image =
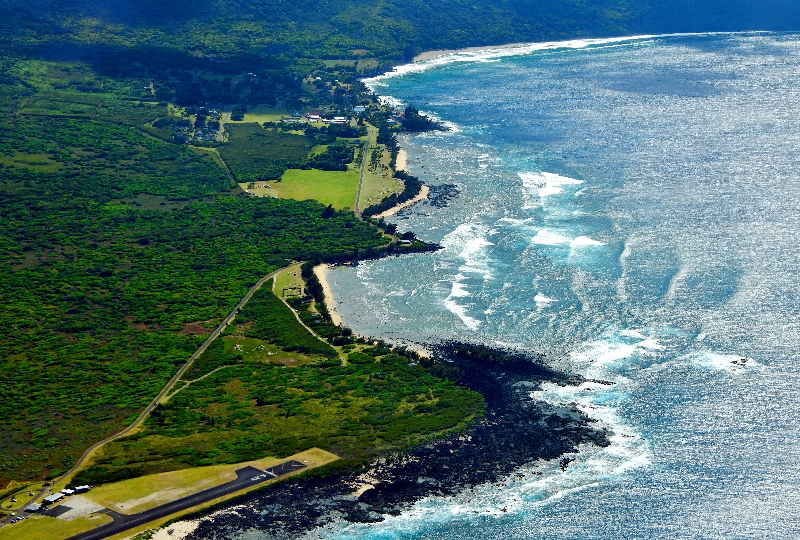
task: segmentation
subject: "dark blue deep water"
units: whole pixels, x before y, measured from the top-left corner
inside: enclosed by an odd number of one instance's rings
[[[616,382],[613,387],[545,388],[536,395],[546,401],[577,404],[616,432],[611,447],[600,450],[588,445],[564,472],[554,463],[533,463],[501,484],[481,486],[456,497],[426,499],[403,515],[372,526],[348,526],[322,534],[331,537],[465,539],[800,538],[800,379],[798,372],[800,337],[800,36],[762,33],[655,37],[464,54],[401,68],[396,75],[370,81],[376,92],[427,111],[452,125],[453,131],[403,137],[411,172],[431,184],[457,184],[460,194],[442,209],[423,204],[394,219],[401,227],[445,246],[441,252],[376,261],[328,273],[345,322],[360,334],[425,342],[449,337],[544,351],[559,364],[588,377]]]

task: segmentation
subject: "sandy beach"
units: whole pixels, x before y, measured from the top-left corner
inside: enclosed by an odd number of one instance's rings
[[[314,272],[323,289],[325,299],[325,303],[333,323],[338,326],[344,324],[342,319],[336,310],[336,302],[326,278],[326,272],[328,268],[328,264],[321,264],[314,267]]]
[[[439,50],[427,51],[420,54],[413,58],[412,62],[416,63],[435,59],[439,57],[457,53],[461,53],[478,52],[488,50],[494,50],[514,48],[530,45],[530,43],[512,43],[514,44],[494,45],[471,47],[461,49],[445,50]]]
[[[428,198],[430,191],[429,185],[422,185],[420,192],[416,197],[372,217],[377,219],[384,218],[395,214],[402,210],[403,210]]]
[[[405,149],[399,147],[398,152],[396,159],[395,168],[396,171],[407,171],[407,153]]]

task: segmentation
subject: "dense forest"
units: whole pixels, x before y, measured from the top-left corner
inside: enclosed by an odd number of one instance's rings
[[[221,57],[267,56],[276,61],[319,58],[364,57],[382,58],[393,61],[408,59],[423,50],[530,41],[554,40],[577,37],[619,35],[627,33],[765,29],[786,30],[800,27],[800,7],[791,0],[663,0],[502,0],[387,0],[367,2],[360,0],[252,0],[244,3],[234,0],[180,0],[166,4],[152,0],[4,0],[0,25],[5,26],[3,39],[34,46],[52,42],[90,45],[94,49],[107,46],[156,48]],[[60,54],[76,54],[62,49]]]
[[[354,148],[340,139],[363,135],[363,128],[351,126],[291,132],[261,122],[227,127],[228,141],[191,148],[178,132],[219,122],[203,115],[211,105],[228,107],[238,119],[251,104],[306,112],[325,107],[327,115],[350,113],[355,106],[378,108],[358,79],[431,49],[650,32],[800,28],[800,4],[787,0],[637,0],[249,0],[174,0],[4,0],[0,5],[0,271],[0,361],[0,396],[6,406],[0,411],[0,486],[12,479],[52,478],[69,468],[84,449],[133,419],[255,281],[293,259],[321,261],[379,255],[389,240],[375,224],[317,203],[246,197],[234,182],[279,178],[288,167],[309,167],[343,171],[354,158]],[[344,367],[323,367],[342,379],[341,389],[317,387],[321,366],[290,374],[264,367],[264,377],[282,376],[280,389],[302,386],[320,400],[382,386],[372,379],[389,369],[354,355],[350,376]],[[390,396],[394,410],[370,410],[376,417],[362,437],[383,433],[386,417],[404,427],[414,422],[401,409],[414,401],[398,392]],[[371,111],[370,122],[379,129],[377,142],[394,151],[393,131],[386,122],[388,111]],[[394,380],[431,377],[399,360],[388,358]],[[152,420],[151,429],[165,429],[189,398]],[[306,348],[255,324],[256,339]],[[420,189],[416,178],[403,176],[407,189],[385,205],[410,198]],[[406,130],[428,129],[427,120],[408,113]],[[310,341],[308,351],[325,357],[331,351]],[[228,449],[227,460],[251,455],[250,450]],[[453,403],[466,396],[448,386]],[[309,154],[318,143],[330,145],[318,154]],[[240,365],[224,376],[244,376]],[[446,425],[458,423],[454,412]]]

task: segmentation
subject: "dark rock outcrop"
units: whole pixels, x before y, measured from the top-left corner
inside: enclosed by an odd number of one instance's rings
[[[368,523],[384,520],[384,515],[398,515],[408,505],[429,495],[449,495],[474,486],[503,479],[519,467],[538,459],[561,459],[561,468],[567,468],[571,460],[567,455],[574,452],[581,442],[591,442],[600,446],[608,446],[608,432],[593,426],[594,422],[574,407],[554,407],[532,399],[529,394],[546,380],[561,385],[580,384],[584,379],[555,371],[547,366],[540,355],[529,356],[477,346],[449,342],[438,347],[438,356],[444,359],[430,368],[484,395],[487,405],[485,417],[463,432],[425,445],[387,460],[382,460],[361,476],[350,473],[341,473],[322,478],[286,481],[269,490],[240,499],[235,513],[223,514],[201,522],[199,527],[189,538],[193,540],[232,537],[248,529],[257,529],[273,538],[290,538],[337,520]],[[374,487],[363,490],[365,479]],[[359,485],[363,492],[354,496]]]

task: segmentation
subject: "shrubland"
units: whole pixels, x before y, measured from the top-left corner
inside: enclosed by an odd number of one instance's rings
[[[1,61],[7,82],[0,86],[0,208],[0,324],[5,328],[0,340],[2,407],[0,411],[0,480],[52,477],[67,469],[85,448],[131,422],[253,283],[290,259],[351,257],[354,252],[378,249],[388,242],[378,229],[348,212],[327,213],[319,203],[245,197],[212,154],[155,138],[147,130],[149,123],[166,113],[166,105],[141,100],[136,89],[144,87],[141,80],[102,78],[86,64],[42,62],[4,56]]]
[[[156,472],[223,463],[234,463],[269,456],[285,457],[315,446],[335,453],[355,467],[383,452],[412,445],[432,436],[456,429],[483,413],[483,400],[479,394],[459,387],[450,380],[432,375],[430,367],[423,367],[417,354],[382,342],[348,339],[346,365],[333,348],[309,333],[267,284],[251,299],[224,337],[214,343],[183,378],[188,384],[153,411],[141,431],[107,444],[94,459],[92,465],[82,470],[72,483],[103,483]],[[320,304],[319,311],[309,312],[312,303],[299,298],[296,304],[302,313],[326,313]],[[328,335],[332,343],[342,338],[342,329],[333,326]]]

